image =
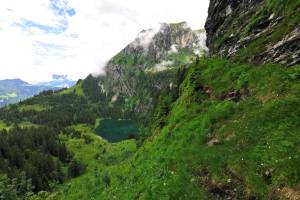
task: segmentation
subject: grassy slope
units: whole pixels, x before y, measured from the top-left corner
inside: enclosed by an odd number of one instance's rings
[[[65,200],[88,199],[215,199],[220,196],[244,199],[254,196],[265,199],[275,196],[285,197],[288,191],[299,191],[300,173],[300,146],[299,141],[300,131],[300,65],[290,68],[274,65],[267,65],[261,66],[237,64],[217,59],[201,59],[199,63],[192,64],[185,79],[181,85],[179,99],[172,104],[170,113],[165,120],[166,124],[163,128],[154,130],[151,137],[136,152],[136,145],[133,140],[110,144],[96,136],[92,126],[80,125],[73,126],[84,135],[91,137],[93,142],[86,144],[83,138],[67,138],[63,136],[69,149],[74,153],[77,159],[87,166],[86,172],[81,176],[56,187],[56,199]],[[56,104],[51,99],[44,104],[40,104],[43,98],[33,100],[26,108],[36,110],[44,109],[43,105]],[[7,126],[0,122],[1,127]],[[55,94],[59,97],[63,94]]]
[[[2,130],[8,128],[7,124],[4,122],[0,120],[0,130]]]
[[[91,199],[215,199],[220,196],[244,199],[254,196],[264,200],[273,196],[282,197],[287,196],[287,191],[299,191],[300,173],[300,144],[299,140],[300,132],[300,65],[291,68],[275,65],[267,65],[261,66],[237,64],[223,60],[207,58],[191,65],[180,89],[179,99],[173,103],[164,127],[155,129],[150,138],[136,151],[136,143],[132,140],[114,144],[110,144],[96,136],[94,126],[80,125],[73,126],[84,135],[91,137],[93,141],[89,144],[85,143],[83,138],[69,138],[63,136],[69,149],[73,152],[78,160],[87,166],[86,172],[81,176],[56,187],[56,199],[65,200]],[[43,97],[32,99],[28,104],[21,104],[20,109],[26,111],[30,110],[43,111],[56,104],[51,98],[43,103]],[[55,95],[57,98],[70,93],[81,95],[81,85]],[[0,128],[6,128],[6,124],[0,122]],[[34,125],[27,122],[21,126],[29,126]]]
[[[65,136],[61,136],[66,142],[68,149],[74,153],[76,159],[80,160],[82,164],[86,165],[86,171],[82,176],[70,180],[63,185],[59,186],[58,185],[56,198],[59,199],[69,200],[86,199],[95,199],[101,197],[103,191],[107,185],[108,180],[111,182],[115,182],[120,179],[122,179],[123,174],[126,174],[130,164],[129,160],[131,156],[136,150],[135,140],[130,140],[115,144],[111,144],[95,135],[94,130],[91,126],[85,125],[77,125],[72,127],[81,132],[83,138],[68,138]],[[88,136],[92,138],[92,142],[88,144],[85,143],[83,137]]]
[[[300,75],[300,66],[288,69],[273,65],[259,66],[234,64],[226,61],[208,59],[192,67],[182,86],[182,93],[180,99],[174,103],[167,125],[160,131],[153,135],[138,152],[135,157],[133,168],[128,175],[126,181],[117,183],[106,190],[107,200],[114,196],[118,199],[198,199],[215,198],[221,194],[213,191],[230,191],[228,196],[236,196],[243,199],[253,196],[266,199],[272,195],[285,197],[285,191],[299,187],[300,163],[300,146],[299,141],[300,131],[300,103],[299,99]],[[251,95],[237,102],[223,99],[224,94],[247,87]],[[199,88],[199,84],[203,85],[209,93],[201,92]]]
[[[82,81],[73,86],[69,88],[64,90],[61,92],[59,93],[62,94],[67,94],[74,93],[80,96],[84,96],[85,95],[82,88]]]

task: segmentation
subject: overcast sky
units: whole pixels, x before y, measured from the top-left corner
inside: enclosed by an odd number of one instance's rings
[[[194,29],[198,29],[203,28],[206,19],[209,0],[94,0],[0,0],[0,79],[13,78],[20,78],[26,81],[33,82],[47,81],[51,79],[52,74],[66,74],[71,78],[75,80],[86,77],[88,74],[101,69],[106,61],[113,56],[134,39],[141,30],[156,26],[160,23],[166,22],[168,23],[186,21]]]

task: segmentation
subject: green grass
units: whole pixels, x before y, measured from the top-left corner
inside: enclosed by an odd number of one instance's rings
[[[27,122],[26,121],[18,123],[18,126],[22,128],[34,127],[38,127],[38,125],[32,123],[27,121]],[[5,130],[3,129],[8,130],[12,128],[13,128],[14,125],[9,125],[4,122],[1,120],[0,121],[0,130]]]
[[[160,199],[164,200],[183,199],[216,199],[220,198],[213,191],[230,191],[232,199],[236,198],[247,199],[256,197],[260,199],[282,199],[286,197],[283,191],[287,189],[299,191],[300,175],[300,76],[300,65],[289,68],[278,65],[261,65],[241,64],[215,58],[204,58],[191,64],[178,91],[178,98],[174,103],[171,98],[167,101],[168,105],[161,108],[156,116],[163,118],[164,125],[152,128],[145,142],[137,149],[135,140],[127,140],[117,143],[109,143],[96,134],[97,128],[102,126],[108,134],[126,133],[128,121],[118,121],[97,119],[95,125],[78,124],[71,127],[82,133],[79,138],[60,135],[61,140],[66,143],[68,150],[73,152],[75,158],[87,167],[85,171],[80,177],[67,180],[63,185],[54,184],[55,199],[62,200],[92,199],[153,200]],[[21,126],[36,126],[28,122],[22,122]],[[0,121],[0,128],[7,128],[6,124]],[[163,73],[159,78],[166,78],[167,74]]]
[[[75,85],[69,88],[64,90],[61,92],[59,93],[62,94],[72,94],[72,93],[76,94],[80,96],[84,96],[84,93],[82,87],[82,82],[80,82]]]
[[[21,112],[34,111],[40,112],[43,111],[50,109],[48,108],[43,105],[36,104],[32,105],[24,105],[26,104],[18,106],[18,110]]]
[[[185,79],[181,85],[179,99],[171,105],[171,113],[165,118],[166,124],[162,129],[157,128],[141,147],[136,151],[135,142],[131,140],[113,144],[108,143],[95,135],[93,128],[85,125],[73,126],[83,134],[81,139],[64,138],[68,147],[74,154],[77,159],[87,166],[86,172],[80,177],[73,179],[58,187],[57,194],[57,199],[119,199],[126,200],[139,199],[143,200],[170,199],[215,199],[219,197],[213,191],[231,190],[231,197],[245,199],[256,197],[262,199],[286,197],[282,191],[286,189],[298,190],[300,179],[300,145],[299,141],[300,131],[300,66],[287,69],[278,65],[244,65],[218,59],[202,59],[199,63],[195,63],[190,67]],[[249,91],[238,99],[230,100],[225,96],[235,91],[245,91]],[[92,143],[88,144],[84,142],[84,134],[92,138]],[[102,124],[99,119],[97,125]]]
[[[137,55],[122,53],[120,53],[113,57],[114,58],[110,61],[114,64],[120,65],[124,65],[128,67],[130,69],[135,70],[132,67],[139,65],[143,66],[145,68],[149,68],[153,67],[156,63],[155,59],[150,57],[145,57],[142,53],[138,53]]]
[[[57,200],[98,199],[146,200],[201,199],[216,199],[220,198],[213,191],[230,191],[232,199],[236,198],[245,199],[256,197],[260,199],[285,199],[284,189],[299,191],[300,175],[300,131],[300,65],[289,68],[278,65],[260,65],[242,64],[215,58],[203,58],[190,65],[184,78],[178,90],[178,98],[174,103],[171,97],[166,101],[168,105],[163,107],[155,114],[163,123],[153,123],[152,132],[145,134],[149,136],[137,149],[135,140],[127,140],[117,143],[109,143],[96,134],[99,128],[110,134],[117,135],[125,133],[133,126],[127,121],[97,119],[94,125],[79,124],[71,127],[80,132],[80,137],[69,137],[65,135],[60,135],[61,140],[66,143],[68,150],[72,152],[77,160],[87,167],[85,171],[80,177],[67,180],[62,185],[54,184],[53,194]],[[33,101],[31,105],[19,104],[26,111],[42,108],[37,105],[56,104],[50,97],[44,98],[45,104],[33,104],[44,100],[43,98]],[[169,73],[165,72],[159,76],[149,75],[147,81],[165,80]],[[28,122],[24,122],[19,125],[25,127],[36,125]],[[7,128],[7,124],[0,121],[0,128]],[[64,96],[60,94],[53,94],[59,97]],[[74,101],[69,98],[69,104]]]
[[[189,63],[191,60],[195,58],[195,57],[194,53],[189,50],[182,50],[176,53],[172,53],[167,56],[167,60],[173,61],[173,67],[178,67],[185,64]]]
[[[218,198],[209,191],[216,187],[222,190],[226,188],[240,198],[245,199],[255,196],[260,199],[268,199],[272,194],[274,198],[284,198],[280,192],[283,188],[299,188],[300,176],[300,146],[299,142],[300,118],[300,107],[299,94],[300,81],[299,66],[287,69],[277,65],[269,65],[259,66],[238,64],[216,59],[206,59],[191,67],[187,76],[181,87],[181,96],[172,106],[171,112],[167,119],[167,125],[161,130],[156,131],[137,152],[127,174],[123,174],[125,178],[114,183],[109,187],[105,188],[101,199],[211,199]],[[224,95],[236,90],[241,90],[247,88],[250,94],[237,101],[224,99]],[[198,89],[200,84],[204,87],[206,92]],[[217,141],[214,145],[213,141]]]
[[[0,130],[7,129],[9,129],[9,127],[6,123],[1,120],[0,121]]]
[[[24,121],[26,122],[21,122],[17,125],[20,126],[22,128],[26,128],[33,127],[37,128],[39,125],[34,124],[30,122],[28,122]]]
[[[83,175],[68,181],[63,185],[60,186],[56,189],[57,193],[56,198],[59,199],[69,200],[86,199],[101,199],[102,193],[107,186],[104,177],[108,177],[111,183],[112,184],[120,179],[122,175],[127,173],[130,165],[129,161],[131,156],[136,150],[135,140],[130,140],[119,143],[113,144],[108,143],[96,135],[92,127],[87,125],[77,125],[72,127],[81,132],[82,138],[68,138],[65,136],[60,136],[66,143],[69,150],[74,153],[76,159],[86,166],[86,170]],[[84,138],[86,136],[92,138],[92,142],[88,144],[85,143]]]

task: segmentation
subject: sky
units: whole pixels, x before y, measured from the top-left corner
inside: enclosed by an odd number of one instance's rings
[[[20,78],[31,83],[43,82],[51,80],[53,74],[63,74],[74,80],[81,78],[85,78],[88,74],[96,72],[101,72],[107,61],[121,50],[128,44],[134,40],[137,35],[141,30],[156,26],[160,23],[173,23],[185,21],[194,29],[198,29],[203,28],[207,15],[209,0],[187,0],[183,1],[179,0],[0,0],[0,79]]]

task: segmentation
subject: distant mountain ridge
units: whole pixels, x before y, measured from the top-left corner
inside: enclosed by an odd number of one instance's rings
[[[50,90],[57,90],[63,88],[69,87],[75,84],[75,81],[68,80],[66,76],[62,76],[59,78],[54,79],[52,80],[53,81],[36,84],[31,84],[20,79],[10,79],[0,80],[0,107],[2,107],[6,105],[16,103],[31,97],[38,94],[43,91]]]
[[[48,82],[42,82],[37,85],[40,85],[53,87],[62,88],[68,88],[76,84],[76,81],[69,79],[67,75],[63,75],[53,74],[52,76],[52,80]]]

